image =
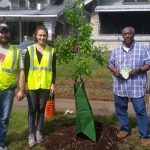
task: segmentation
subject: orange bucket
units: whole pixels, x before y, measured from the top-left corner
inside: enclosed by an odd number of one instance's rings
[[[48,118],[49,119],[54,117],[55,115],[55,103],[54,96],[51,96],[50,96],[48,101],[47,99],[45,110],[45,118]]]

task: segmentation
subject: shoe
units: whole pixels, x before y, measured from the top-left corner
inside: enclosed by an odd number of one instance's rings
[[[0,146],[0,150],[7,150],[7,146]]]
[[[37,131],[36,134],[36,143],[38,143],[38,144],[44,141],[43,136],[40,131]]]
[[[141,141],[141,145],[146,146],[150,146],[150,138],[142,138]]]
[[[116,136],[120,139],[126,138],[129,134],[128,132],[123,131],[119,131]]]
[[[35,139],[35,135],[33,134],[29,134],[28,141],[30,147],[33,147],[36,143]]]

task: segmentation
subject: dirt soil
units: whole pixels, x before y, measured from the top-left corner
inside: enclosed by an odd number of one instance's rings
[[[113,91],[112,84],[102,82],[100,81],[88,80],[84,82],[85,84],[85,88],[87,95],[89,99],[89,100],[93,100],[108,101],[112,101],[113,99]],[[64,80],[62,81],[57,81],[56,85],[56,89],[55,92],[56,98],[59,97],[57,98],[74,99],[74,84],[73,80]]]
[[[76,136],[76,132],[75,123],[70,123],[63,126],[54,132],[49,135],[48,134],[45,138],[44,148],[45,146],[47,150],[118,150],[117,144],[120,142],[122,142],[117,139],[116,135],[117,129],[110,125],[105,124],[97,122],[96,121],[95,125],[97,136],[97,141],[95,142],[92,141],[82,134]]]
[[[84,82],[85,84],[85,89],[87,96],[90,101],[113,101],[113,88],[111,83],[105,83],[101,81],[88,80]],[[56,98],[73,99],[74,99],[74,84],[73,80],[64,80],[62,81],[57,81],[56,88],[55,92]],[[148,101],[148,99],[149,95],[147,93],[145,96],[145,100]]]

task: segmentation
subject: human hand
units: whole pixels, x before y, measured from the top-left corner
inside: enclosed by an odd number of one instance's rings
[[[50,93],[54,93],[55,87],[55,85],[53,83],[50,88]]]
[[[122,77],[122,75],[119,70],[115,69],[117,70],[114,70],[114,72],[115,76],[123,78]]]
[[[136,68],[132,70],[129,72],[130,77],[131,76],[134,76],[138,74],[140,72],[140,68]]]
[[[19,90],[16,96],[17,100],[19,101],[23,99],[24,97],[24,92],[25,91]]]
[[[113,67],[109,67],[110,71],[117,77],[119,77],[123,78],[121,73],[120,70],[116,69],[118,68]]]

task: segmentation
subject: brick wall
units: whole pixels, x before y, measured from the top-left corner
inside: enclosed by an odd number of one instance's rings
[[[91,16],[91,21],[93,29],[92,34],[93,37],[98,36],[99,36],[100,27],[99,16],[97,13],[92,13]]]
[[[95,36],[93,37],[94,45],[98,46],[99,45],[107,45],[108,49],[108,51],[110,51],[116,47],[116,46],[122,42],[122,38],[121,35],[98,35],[100,36]],[[150,35],[135,35],[135,40],[138,41],[142,42],[143,43],[147,46],[150,47]]]

